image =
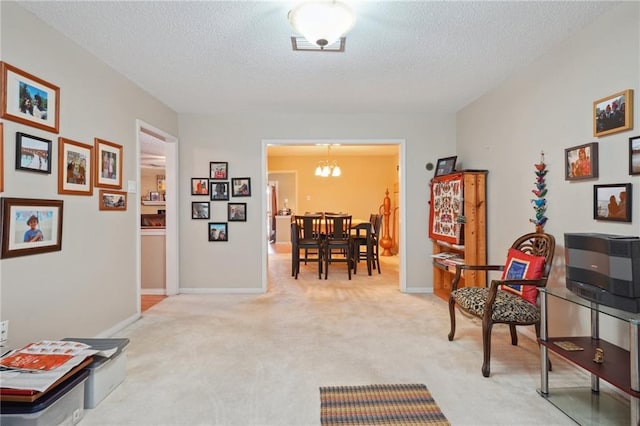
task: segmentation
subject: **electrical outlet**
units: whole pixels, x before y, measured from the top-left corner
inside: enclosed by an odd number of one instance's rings
[[[8,340],[8,333],[9,321],[7,320],[3,320],[5,321],[0,321],[0,342],[4,342]]]

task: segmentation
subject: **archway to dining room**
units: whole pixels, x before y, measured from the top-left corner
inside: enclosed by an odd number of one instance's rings
[[[368,220],[370,213],[383,213],[383,228],[379,236],[385,240],[380,246],[381,272],[385,275],[384,261],[398,262],[395,268],[387,268],[387,274],[396,273],[393,282],[397,282],[400,291],[406,291],[405,269],[405,243],[403,221],[405,199],[403,179],[405,140],[372,140],[262,140],[263,189],[262,209],[264,221],[263,278],[263,289],[267,291],[267,275],[281,270],[289,276],[290,268],[273,268],[274,258],[282,260],[282,256],[269,255],[280,252],[290,253],[290,218],[277,214],[290,211],[292,215],[319,211],[346,212],[352,214],[355,220]],[[326,163],[341,167],[341,176],[323,178],[315,175],[315,168]],[[358,274],[367,275],[366,266],[359,264]],[[274,180],[279,188],[279,193],[273,194]],[[385,197],[388,197],[386,215],[384,209]]]

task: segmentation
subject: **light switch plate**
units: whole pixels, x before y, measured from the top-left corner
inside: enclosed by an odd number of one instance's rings
[[[8,340],[8,333],[9,321],[7,320],[3,320],[5,321],[0,321],[0,342],[4,342]]]
[[[137,191],[137,186],[136,181],[130,180],[128,182],[127,192],[130,193],[135,194]]]

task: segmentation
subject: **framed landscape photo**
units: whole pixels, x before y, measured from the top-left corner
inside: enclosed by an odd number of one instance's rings
[[[196,202],[192,202],[192,219],[210,219],[210,204],[208,201],[202,202],[198,201]]]
[[[633,89],[628,89],[597,100],[593,104],[593,132],[594,136],[603,136],[627,130],[633,129]]]
[[[228,228],[226,222],[218,222],[214,223],[210,222],[208,228],[208,237],[209,241],[215,241],[213,242],[224,241],[228,241]]]
[[[104,188],[121,189],[122,183],[123,146],[97,138],[95,138],[95,150],[96,148],[94,169],[95,173],[95,186]]]
[[[209,178],[191,178],[191,195],[209,195]]]
[[[565,149],[565,180],[578,180],[598,177],[598,142],[594,142]]]
[[[622,184],[594,185],[594,219],[601,220],[627,222],[631,222],[632,202],[632,183],[626,183]]]
[[[17,131],[16,136],[16,161],[15,168],[18,170],[24,170],[47,174],[51,174],[52,141],[23,133]]]
[[[210,179],[217,180],[228,180],[228,162],[210,162]]]
[[[106,210],[127,211],[127,193],[123,191],[109,190],[101,189],[99,192],[99,210]]]
[[[629,175],[640,175],[640,136],[639,136],[629,138]]]
[[[435,170],[435,177],[444,175],[452,173],[455,171],[455,166],[457,159],[457,155],[449,157],[438,159],[437,164]]]
[[[60,88],[5,62],[0,62],[0,69],[2,86],[0,90],[0,117],[55,133],[59,133],[59,120]]]
[[[210,199],[213,201],[229,201],[229,182],[210,182]]]
[[[245,222],[247,219],[246,213],[247,203],[228,203],[228,222],[237,221]]]
[[[232,190],[232,196],[237,197],[247,197],[251,196],[251,179],[247,177],[241,178],[231,178]]]
[[[92,146],[61,137],[59,137],[58,156],[58,193],[62,194],[79,195],[93,195],[93,174],[91,169],[93,166],[93,148]]]
[[[4,191],[4,161],[3,154],[4,150],[3,143],[3,123],[0,123],[0,193]]]
[[[149,201],[160,201],[160,193],[156,191],[150,191],[148,197]]]
[[[2,244],[0,258],[8,258],[57,251],[61,250],[63,214],[63,200],[55,200],[13,198],[2,198],[0,213],[2,225]]]

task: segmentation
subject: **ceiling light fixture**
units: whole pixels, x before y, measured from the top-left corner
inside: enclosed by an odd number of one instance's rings
[[[355,16],[350,8],[345,4],[337,0],[324,1],[320,0],[302,2],[288,12],[288,19],[294,30],[301,34],[310,42],[322,48],[335,42],[353,27],[355,20]]]
[[[330,151],[331,145],[327,145],[327,160],[319,161],[318,165],[315,170],[315,176],[324,177],[328,177],[330,176],[335,177],[339,177],[341,174],[341,169],[335,160],[331,162],[329,159],[330,155]]]

